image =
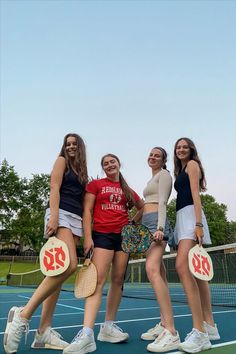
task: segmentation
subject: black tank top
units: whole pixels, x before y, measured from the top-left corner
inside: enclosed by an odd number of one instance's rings
[[[70,169],[64,174],[60,190],[60,199],[59,208],[69,212],[73,213],[82,217],[82,215],[83,199],[85,190],[85,186],[83,185],[79,182],[78,177],[73,170]],[[49,201],[47,206],[48,208],[49,206]]]
[[[174,184],[174,187],[177,192],[176,208],[176,212],[177,211],[189,205],[193,205],[193,200],[190,186],[190,182],[189,177],[184,168],[177,177]]]

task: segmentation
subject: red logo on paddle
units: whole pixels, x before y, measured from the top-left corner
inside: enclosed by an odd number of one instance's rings
[[[207,258],[207,257],[204,256],[200,254],[194,253],[192,259],[192,264],[194,268],[194,272],[205,275],[209,276],[211,270],[211,266]]]
[[[55,247],[45,251],[43,258],[43,263],[47,271],[52,270],[58,269],[64,267],[65,259],[65,253],[62,248],[62,246],[60,247]]]

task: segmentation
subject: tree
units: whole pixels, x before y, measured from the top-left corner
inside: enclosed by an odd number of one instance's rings
[[[9,165],[5,159],[4,159],[0,167],[0,227],[4,229],[8,229],[12,219],[15,217],[18,211],[21,206],[21,198],[23,191],[21,180],[16,172],[15,173],[14,167]]]
[[[17,217],[12,223],[12,228],[18,236],[23,243],[31,246],[34,250],[38,251],[41,247],[43,241],[44,227],[44,216],[50,188],[49,183],[50,176],[46,174],[36,174],[29,180],[24,180],[24,194],[22,197],[22,204],[21,208],[18,213]]]
[[[15,171],[13,166],[10,166],[5,159],[1,164],[0,171],[0,224],[1,228],[7,230],[7,237],[8,241],[18,241],[22,245],[28,245],[36,250],[40,249],[43,239],[44,215],[49,192],[49,175],[44,174],[38,175],[34,175],[31,179],[27,180],[26,178],[21,179]]]
[[[206,194],[206,195],[201,194],[201,200],[204,212],[206,216],[208,224],[213,246],[217,245],[221,245],[227,243],[235,242],[235,227],[234,223],[228,223],[226,213],[227,211],[227,207],[225,204],[221,204],[217,203],[214,197],[210,195]],[[168,205],[167,210],[167,214],[173,228],[175,224],[175,210],[176,200],[174,198]]]

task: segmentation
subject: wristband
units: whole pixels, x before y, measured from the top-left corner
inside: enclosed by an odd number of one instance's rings
[[[195,225],[199,227],[203,227],[203,224],[201,222],[197,222]]]
[[[163,232],[164,232],[164,228],[161,226],[159,226],[157,230]]]

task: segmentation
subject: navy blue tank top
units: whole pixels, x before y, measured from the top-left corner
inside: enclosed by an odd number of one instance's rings
[[[189,205],[193,205],[193,200],[190,186],[190,182],[189,177],[184,168],[177,177],[174,184],[174,187],[177,192],[176,208],[176,212],[177,211]]]
[[[69,169],[64,175],[61,186],[60,191],[60,201],[59,208],[69,212],[73,213],[82,217],[83,207],[83,200],[85,188],[85,186],[80,183],[78,179],[78,177],[73,170]]]

